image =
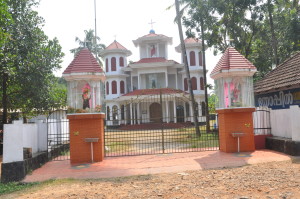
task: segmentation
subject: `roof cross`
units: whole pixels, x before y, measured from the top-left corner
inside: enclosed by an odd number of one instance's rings
[[[153,29],[153,24],[157,22],[153,22],[152,18],[150,23],[147,24],[151,24],[151,29]]]

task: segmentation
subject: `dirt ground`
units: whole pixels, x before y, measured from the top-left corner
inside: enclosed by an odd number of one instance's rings
[[[189,171],[181,173],[161,174],[108,179],[88,180],[61,180],[49,182],[22,192],[1,196],[4,198],[45,198],[86,198],[109,199],[156,198],[178,199],[205,198],[233,198],[244,199],[248,198],[285,199],[300,199],[300,163],[294,163],[288,161],[284,162],[276,162],[254,165],[248,165],[243,167],[233,168],[225,168],[214,170],[207,170]]]

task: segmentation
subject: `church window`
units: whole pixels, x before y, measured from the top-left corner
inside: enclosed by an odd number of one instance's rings
[[[105,67],[106,65],[106,72],[108,72],[108,58],[106,58]]]
[[[199,54],[199,66],[203,66],[203,56],[202,52],[199,52],[198,56]]]
[[[116,81],[112,81],[112,94],[117,94],[117,82]]]
[[[196,64],[195,57],[195,53],[196,52],[192,51],[190,53],[190,66],[195,66]]]
[[[117,58],[113,57],[111,59],[111,71],[116,71],[116,59]]]
[[[200,90],[204,90],[204,78],[202,76],[200,79]]]
[[[125,93],[125,88],[124,81],[120,81],[120,93],[123,94]]]
[[[184,78],[184,90],[187,91],[188,89],[188,85],[187,78]]]
[[[197,90],[197,81],[196,77],[192,77],[191,80],[192,86],[192,90]]]
[[[106,82],[106,93],[108,96],[109,92],[109,84],[110,83]]]
[[[120,67],[124,67],[124,58],[122,57],[119,58],[119,63]]]

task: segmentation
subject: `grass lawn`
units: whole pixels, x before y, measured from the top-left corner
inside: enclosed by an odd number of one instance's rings
[[[13,182],[11,183],[5,183],[7,184],[0,183],[0,196],[4,194],[6,194],[22,190],[24,190],[37,185],[41,183],[25,183],[17,182]]]

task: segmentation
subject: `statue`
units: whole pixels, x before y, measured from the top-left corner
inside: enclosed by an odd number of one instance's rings
[[[87,83],[83,88],[82,90],[83,94],[82,93],[83,105],[83,109],[90,108],[90,98],[91,100],[90,89],[91,89],[89,84]]]

